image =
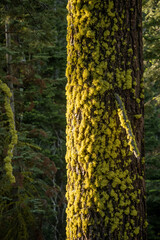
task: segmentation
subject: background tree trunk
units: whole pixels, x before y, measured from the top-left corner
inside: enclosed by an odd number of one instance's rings
[[[11,40],[10,25],[10,21],[9,23],[10,19],[8,17],[5,22],[5,35],[6,43],[6,47],[8,51],[11,50]],[[6,58],[7,72],[6,70],[8,78],[8,79],[12,79],[12,64],[11,66],[12,59],[12,55],[8,53],[6,53]],[[15,124],[15,114],[14,97],[14,93],[13,84],[12,80],[9,80],[7,84],[8,84],[9,87],[12,94],[11,98],[10,99],[10,103],[12,110],[14,118],[14,126]]]
[[[66,73],[68,80],[66,89],[67,93],[67,155],[66,153],[68,183],[67,184],[67,198],[68,202],[67,213],[67,239],[102,239],[115,240],[146,239],[145,189],[144,178],[144,154],[143,131],[143,103],[144,93],[143,84],[142,37],[142,30],[141,1],[129,0],[102,1],[96,0],[92,1],[72,0],[68,0],[68,60]]]

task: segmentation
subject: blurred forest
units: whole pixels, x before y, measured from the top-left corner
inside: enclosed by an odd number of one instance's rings
[[[146,170],[146,184],[147,192],[148,224],[148,240],[155,240],[160,239],[160,69],[160,10],[160,0],[145,0],[143,6],[143,25],[144,47],[144,65],[145,69],[144,73],[145,89],[145,148]]]
[[[18,142],[15,148],[13,160],[14,174],[16,178],[16,183],[11,184],[6,174],[4,159],[7,153],[7,148],[10,143],[11,133],[9,129],[8,119],[5,111],[4,98],[4,93],[0,88],[0,239],[5,240],[65,240],[65,210],[66,206],[65,195],[66,176],[65,165],[65,114],[66,110],[65,103],[65,91],[66,79],[65,75],[66,61],[66,37],[67,27],[66,18],[67,12],[66,8],[67,0],[1,0],[0,5],[0,80],[12,87],[14,106],[13,105],[16,129],[18,133]],[[147,203],[148,213],[148,240],[155,240],[160,239],[160,80],[160,10],[160,0],[143,0],[143,7],[144,64],[145,96],[145,136],[146,170]]]

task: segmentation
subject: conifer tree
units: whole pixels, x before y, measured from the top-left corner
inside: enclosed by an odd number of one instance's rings
[[[62,225],[65,225],[64,212],[65,170],[57,171],[57,168],[65,169],[64,153],[65,151],[65,96],[64,91],[65,81],[65,60],[66,56],[65,45],[66,14],[65,5],[65,0],[61,1],[47,0],[42,1],[28,0],[24,1],[17,0],[13,1],[0,1],[0,27],[1,31],[0,40],[0,58],[1,62],[0,71],[0,109],[0,213],[0,239],[20,240],[50,239],[64,239],[65,231],[62,231]],[[8,89],[14,93],[14,103],[15,109],[14,114],[8,119],[8,113],[5,106],[5,101],[6,97],[2,88],[4,86],[8,86]],[[9,127],[15,118],[16,131],[18,132],[18,141],[15,149],[13,149],[13,137],[11,133],[15,133],[15,129]],[[13,181],[11,171],[5,171],[5,169],[11,170],[11,164],[4,164],[8,159],[8,154],[13,166],[13,172],[16,182],[12,185],[9,180],[9,175]],[[9,62],[6,62],[6,55],[11,57]],[[8,38],[10,44],[5,45]],[[10,91],[7,96],[7,102],[10,95]],[[5,26],[7,31],[5,37]],[[5,25],[9,22],[9,27]]]
[[[141,1],[127,0],[109,0],[105,1],[97,0],[68,0],[68,48],[67,69],[66,73],[68,80],[66,88],[67,96],[67,152],[66,156],[67,166],[67,199],[68,203],[67,210],[67,240],[85,239],[132,240],[146,239],[146,221],[144,171],[143,106],[144,91],[143,86],[142,36],[142,11]]]

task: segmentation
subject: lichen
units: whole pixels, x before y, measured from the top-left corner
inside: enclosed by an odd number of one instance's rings
[[[134,135],[133,134],[130,122],[127,116],[127,114],[123,103],[120,96],[117,94],[115,94],[115,96],[118,108],[118,113],[121,124],[122,127],[126,130],[128,142],[130,149],[131,153],[132,151],[136,157],[139,157],[140,155],[135,139]]]

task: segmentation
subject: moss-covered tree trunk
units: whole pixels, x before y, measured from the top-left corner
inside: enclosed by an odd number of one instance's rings
[[[66,156],[67,166],[67,198],[68,202],[67,213],[67,240],[79,239],[83,240],[94,239],[98,240],[102,239],[111,240],[135,240],[146,239],[145,189],[144,182],[144,159],[143,136],[143,102],[144,94],[142,72],[143,74],[142,49],[141,0],[137,1],[133,0],[116,0],[112,1],[104,0],[68,0],[68,53],[67,73],[68,82],[66,87],[67,97],[67,152]]]

